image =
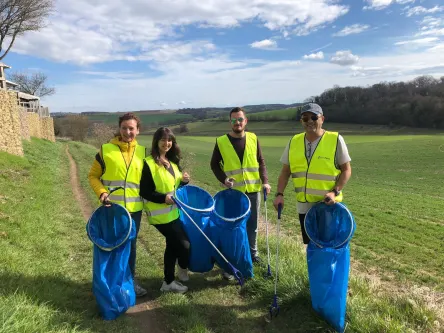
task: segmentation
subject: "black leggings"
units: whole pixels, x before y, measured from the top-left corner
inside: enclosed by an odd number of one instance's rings
[[[176,259],[178,259],[179,266],[184,269],[188,268],[190,248],[190,242],[183,228],[180,220],[178,218],[170,223],[154,225],[159,232],[166,238],[166,247],[164,255],[164,279],[167,284],[170,284],[175,278],[175,269]]]
[[[308,244],[310,240],[305,230],[304,225],[304,221],[306,214],[299,214],[299,219],[301,228],[301,232],[303,241],[304,244]]]

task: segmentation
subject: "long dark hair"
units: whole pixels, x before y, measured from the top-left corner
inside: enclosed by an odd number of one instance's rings
[[[162,139],[170,139],[172,142],[172,146],[170,150],[166,154],[166,156],[170,161],[175,163],[178,167],[181,172],[182,170],[180,163],[181,158],[182,160],[181,151],[176,141],[175,135],[168,127],[162,127],[155,131],[152,142],[151,154],[156,162],[158,162],[160,157],[160,153],[158,143]]]

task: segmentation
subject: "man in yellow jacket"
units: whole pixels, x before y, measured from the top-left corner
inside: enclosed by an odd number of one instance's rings
[[[259,143],[256,134],[244,131],[248,121],[246,117],[245,112],[241,107],[235,107],[230,112],[230,116],[231,132],[220,137],[216,141],[210,165],[214,174],[221,184],[244,193],[249,197],[251,204],[251,214],[247,223],[247,232],[250,248],[251,256],[254,263],[262,262],[258,255],[257,242],[258,214],[260,203],[260,194],[263,188],[269,195],[270,191],[265,163]],[[228,279],[233,278],[224,272],[224,277]]]
[[[324,120],[323,110],[318,104],[308,103],[301,108],[301,120],[305,133],[296,134],[287,145],[281,158],[282,168],[278,181],[277,191],[274,205],[277,210],[278,205],[284,205],[284,191],[291,175],[294,189],[296,196],[303,243],[308,245],[309,239],[304,228],[305,215],[312,206],[318,202],[323,201],[330,205],[343,200],[342,190],[348,181],[351,175],[350,157],[344,139],[336,132],[325,131],[322,127]]]

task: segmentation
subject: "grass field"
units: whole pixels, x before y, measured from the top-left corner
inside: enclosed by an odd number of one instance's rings
[[[344,201],[354,213],[358,226],[352,245],[353,258],[359,260],[368,271],[375,270],[380,272],[383,279],[404,283],[408,282],[424,284],[441,292],[444,291],[444,256],[433,255],[444,242],[444,212],[437,203],[444,199],[444,169],[435,166],[444,165],[444,136],[410,135],[387,136],[363,135],[357,136],[344,134],[352,161],[352,177],[346,188]],[[213,194],[220,189],[209,167],[215,137],[179,137],[179,143],[189,159],[184,163],[198,184],[204,186]],[[268,169],[269,181],[275,191],[281,166],[279,161],[284,148],[290,137],[259,137]],[[289,185],[286,191],[286,205],[284,215],[284,223],[290,235],[299,235],[294,196]],[[149,138],[141,142],[150,142]],[[268,209],[272,209],[270,201]]]
[[[347,313],[347,332],[441,332],[437,315],[442,306],[413,291],[415,285],[428,288],[429,294],[444,292],[444,256],[439,255],[444,239],[444,213],[438,204],[443,199],[444,179],[442,167],[444,160],[444,137],[437,135],[429,136],[393,135],[385,136],[344,134],[352,159],[353,175],[345,191],[345,202],[356,217],[357,231],[351,243],[353,267],[350,282]],[[77,203],[72,200],[69,185],[68,162],[62,144],[33,139],[31,143],[25,142],[26,159],[0,153],[0,318],[0,333],[31,332],[139,332],[133,317],[124,316],[113,322],[103,322],[99,317],[91,291],[91,244],[86,236],[85,225]],[[326,323],[311,310],[305,256],[298,243],[299,237],[294,200],[289,186],[285,194],[286,202],[283,214],[284,235],[281,239],[278,293],[282,313],[269,324],[265,319],[273,294],[272,282],[262,279],[263,268],[254,270],[256,276],[241,292],[235,284],[222,280],[217,270],[204,274],[192,274],[189,284],[190,292],[185,295],[162,295],[159,291],[162,275],[164,240],[154,228],[143,223],[138,244],[138,275],[141,282],[160,306],[153,310],[161,325],[173,332],[332,332]],[[216,134],[211,137],[177,137],[185,156],[184,165],[190,172],[194,183],[215,194],[220,188],[210,170],[209,165]],[[270,181],[274,191],[280,167],[279,158],[289,137],[259,137],[267,163]],[[70,151],[78,165],[81,184],[88,193],[92,207],[97,204],[85,178],[97,149],[81,143],[69,142]],[[276,216],[269,200],[268,209],[270,221],[274,224]],[[265,252],[265,240],[262,233],[259,242],[261,253]],[[150,147],[150,137],[140,137],[139,141]],[[275,237],[270,238],[272,249],[276,243]],[[382,283],[376,283],[374,277],[379,277]]]

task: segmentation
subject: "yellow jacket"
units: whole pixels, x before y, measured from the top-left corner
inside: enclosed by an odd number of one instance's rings
[[[100,197],[101,194],[107,192],[100,179],[104,171],[96,156],[89,172],[88,177],[89,183],[92,188],[97,196]],[[136,139],[129,143],[124,142],[119,140],[120,136],[117,136],[109,141],[111,143],[119,146],[127,166],[128,166],[133,155],[135,147],[138,144]],[[100,149],[98,153],[99,158],[103,161],[103,156],[102,158]]]

